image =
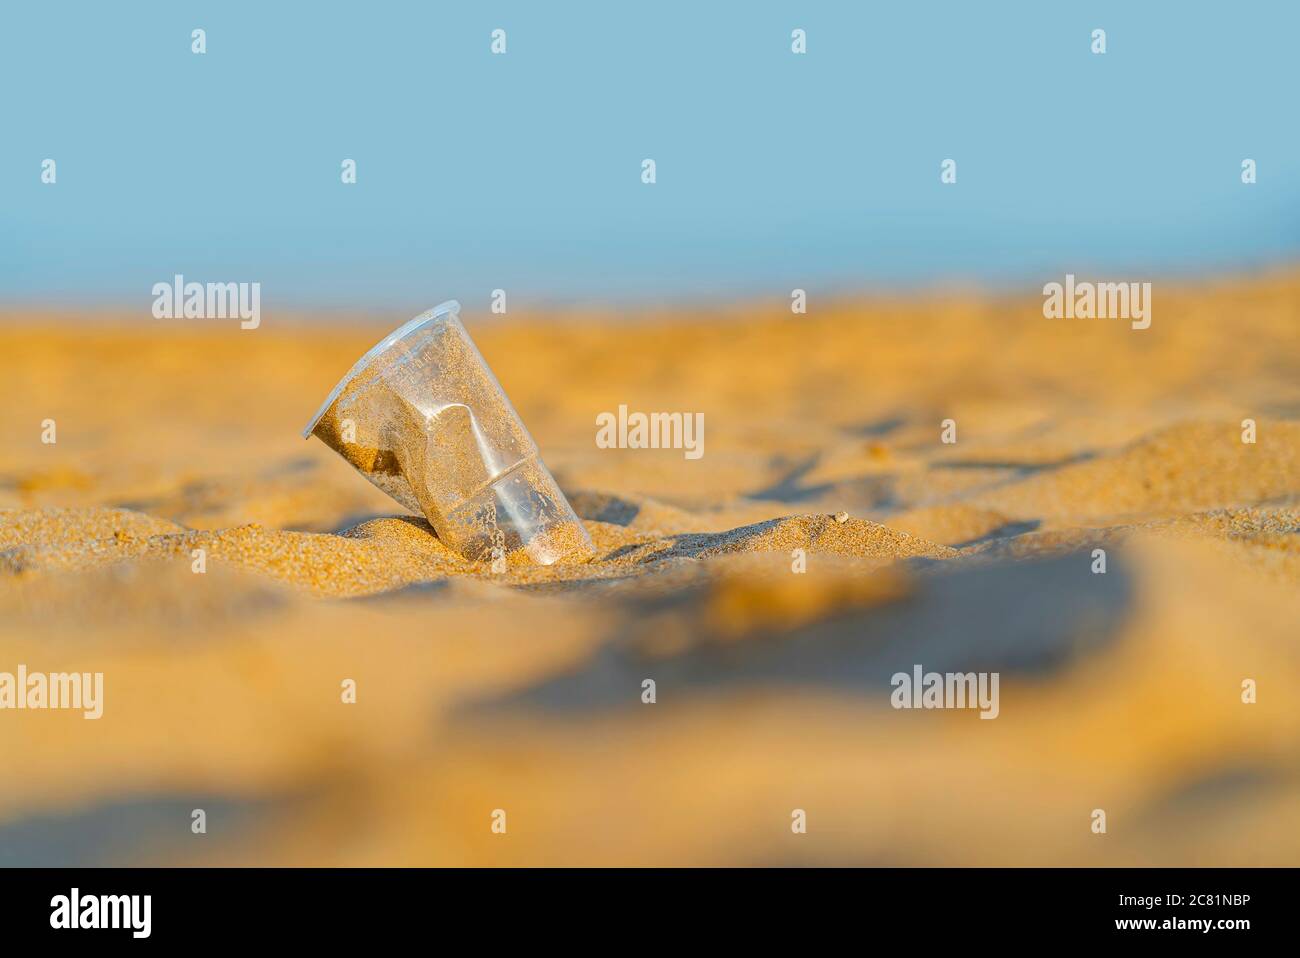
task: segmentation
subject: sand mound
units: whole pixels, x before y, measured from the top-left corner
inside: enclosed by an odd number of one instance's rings
[[[985,537],[997,535],[1013,535],[1030,529],[1014,523],[1002,513],[961,503],[918,508],[891,515],[886,522],[891,528],[950,546],[956,546],[972,543]]]
[[[1115,452],[1045,472],[981,496],[980,500],[1018,519],[1051,517],[1085,521],[1128,515],[1169,514],[1223,507],[1259,504],[1275,500],[1300,497],[1300,423],[1261,422],[1256,444],[1243,443],[1239,424],[1193,422],[1165,429]]]
[[[955,551],[865,520],[837,521],[831,516],[795,516],[713,534],[655,535],[608,523],[588,522],[600,555],[592,563],[539,567],[520,562],[495,575],[485,565],[467,562],[446,549],[423,518],[391,517],[368,520],[337,535],[266,529],[257,524],[218,530],[184,530],[172,523],[120,509],[49,509],[29,513],[9,511],[0,522],[0,543],[36,540],[32,544],[10,544],[0,555],[8,571],[25,573],[95,568],[131,559],[164,558],[233,566],[318,595],[342,598],[376,594],[456,576],[480,578],[505,586],[578,583],[620,578],[656,564],[705,560],[736,553],[805,552],[884,561],[917,557],[941,559],[957,555]]]

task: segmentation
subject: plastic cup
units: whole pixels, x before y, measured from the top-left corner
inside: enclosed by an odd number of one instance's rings
[[[588,561],[595,553],[590,537],[540,457],[538,448],[459,319],[459,302],[448,301],[410,320],[370,349],[335,387],[302,433],[305,439],[314,434],[398,503],[426,517],[443,543],[469,560],[492,563],[494,571],[503,571],[509,558],[523,554],[537,564]]]

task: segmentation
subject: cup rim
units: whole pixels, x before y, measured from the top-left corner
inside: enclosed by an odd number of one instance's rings
[[[448,316],[459,318],[460,306],[458,300],[448,300],[416,316],[397,329],[389,333],[362,356],[335,386],[302,432],[303,439],[308,439],[321,419],[351,380],[364,370],[375,358],[403,338],[428,322]]]

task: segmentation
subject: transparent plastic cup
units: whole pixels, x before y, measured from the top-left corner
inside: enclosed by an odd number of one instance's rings
[[[412,319],[370,349],[335,387],[306,428],[302,437],[317,436],[384,492],[410,510],[424,514],[444,544],[471,561],[490,562],[498,572],[517,554],[540,564],[588,561],[595,553],[590,537],[541,459],[538,448],[459,319],[459,303],[450,300]]]

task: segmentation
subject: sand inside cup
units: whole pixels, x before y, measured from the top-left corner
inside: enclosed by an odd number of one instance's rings
[[[595,554],[590,538],[540,458],[539,451],[487,365],[455,316],[431,316],[415,319],[367,354],[344,380],[310,431],[342,456],[375,485],[402,505],[425,516],[446,544],[471,561],[499,563],[526,559],[542,564],[586,561]]]

